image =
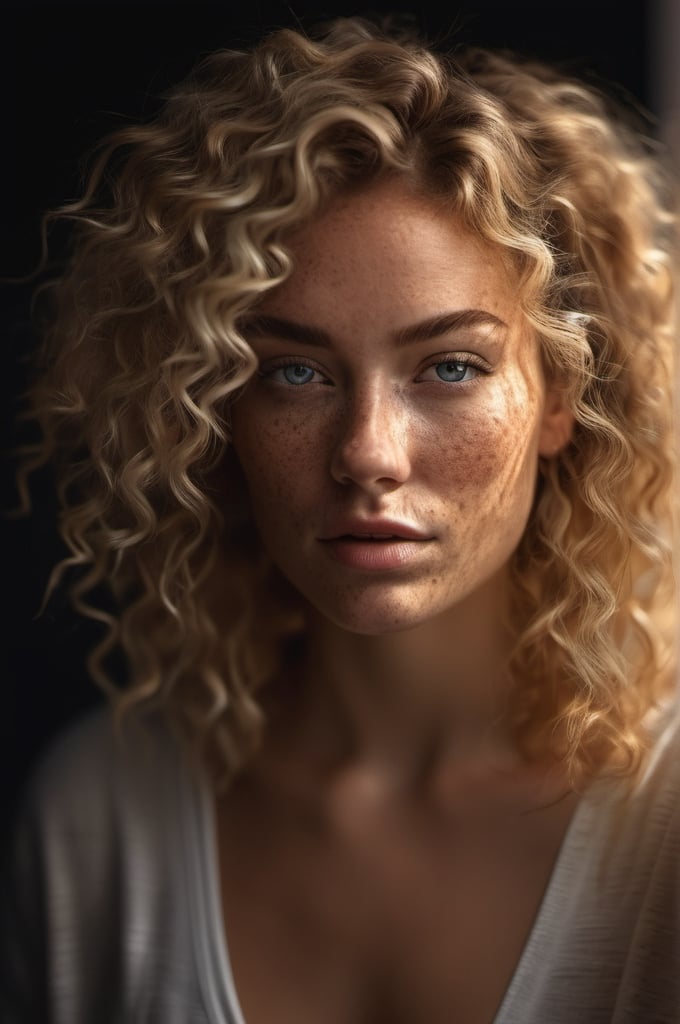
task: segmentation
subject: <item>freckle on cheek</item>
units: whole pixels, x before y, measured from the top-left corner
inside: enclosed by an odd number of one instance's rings
[[[467,459],[464,471],[463,481],[472,484],[477,484],[486,481],[495,475],[505,460],[503,456],[503,450],[501,446],[478,445],[474,449],[474,458]]]

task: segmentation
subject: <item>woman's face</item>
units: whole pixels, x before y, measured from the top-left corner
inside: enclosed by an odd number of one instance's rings
[[[394,183],[382,184],[357,195],[336,200],[326,213],[292,239],[295,268],[288,280],[264,299],[244,329],[258,357],[259,371],[232,407],[233,444],[244,473],[260,535],[273,560],[312,606],[337,625],[357,633],[378,634],[411,627],[450,611],[484,587],[495,587],[524,531],[534,496],[538,454],[552,455],[568,438],[572,422],[557,393],[548,391],[542,374],[538,344],[519,311],[517,282],[493,246],[468,232],[445,211]]]

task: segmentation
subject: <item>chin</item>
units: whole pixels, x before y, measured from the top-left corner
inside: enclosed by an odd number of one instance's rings
[[[318,614],[339,628],[349,633],[367,636],[379,636],[393,634],[416,628],[438,617],[447,609],[430,607],[413,595],[403,595],[377,598],[375,594],[354,595],[346,601],[308,601]]]

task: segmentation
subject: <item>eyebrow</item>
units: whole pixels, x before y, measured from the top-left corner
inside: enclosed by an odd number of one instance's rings
[[[396,339],[398,345],[403,345],[425,340],[429,340],[448,333],[463,329],[475,328],[482,326],[507,328],[507,323],[488,311],[477,309],[467,309],[438,315],[416,324],[404,328],[398,332]]]
[[[507,323],[488,311],[477,309],[466,309],[435,316],[413,325],[400,329],[395,336],[395,344],[401,346],[433,339],[442,335],[463,329],[475,328],[482,326],[507,328]],[[254,315],[245,318],[241,326],[245,333],[257,336],[269,335],[282,340],[296,341],[311,346],[332,347],[332,336],[323,329],[309,325],[300,324],[278,316]]]

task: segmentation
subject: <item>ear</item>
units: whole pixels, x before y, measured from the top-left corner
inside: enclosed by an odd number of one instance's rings
[[[568,444],[572,437],[574,425],[574,417],[567,403],[565,391],[557,387],[548,387],[539,431],[538,446],[539,455],[549,458],[555,456]]]

